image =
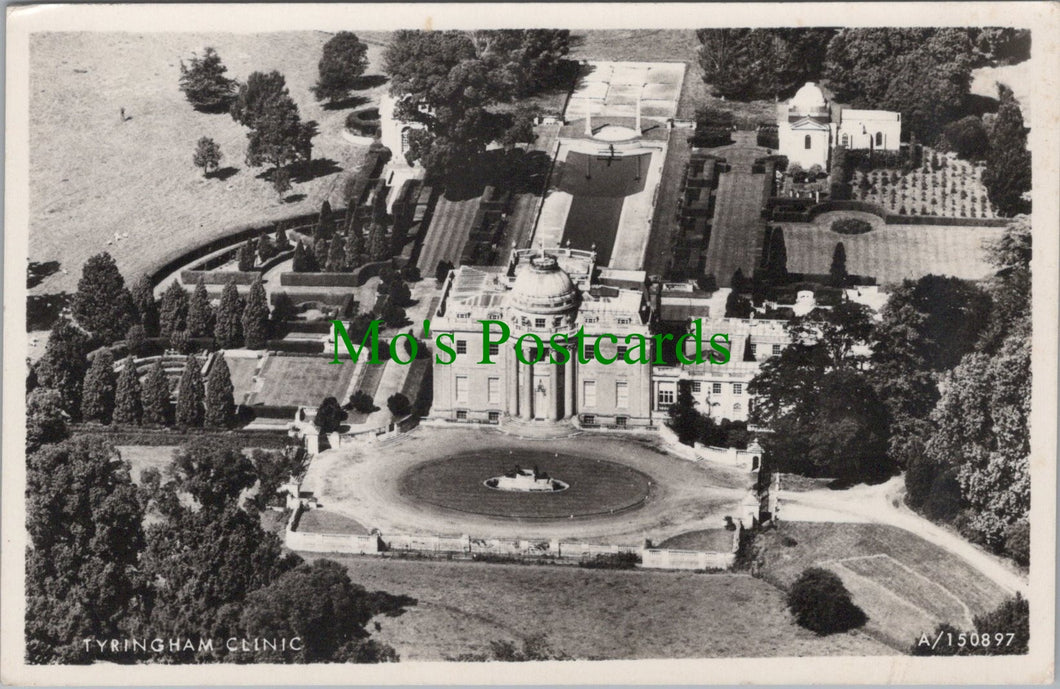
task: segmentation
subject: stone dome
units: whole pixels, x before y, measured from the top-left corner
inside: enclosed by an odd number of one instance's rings
[[[560,268],[555,258],[547,255],[532,256],[518,271],[510,295],[510,304],[514,307],[526,312],[544,314],[556,314],[568,311],[576,307],[579,291],[567,273]]]
[[[822,90],[814,82],[808,82],[799,89],[789,102],[788,107],[790,116],[826,116],[828,112],[827,100]]]

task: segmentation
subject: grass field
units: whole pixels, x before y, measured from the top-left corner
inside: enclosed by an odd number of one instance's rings
[[[251,393],[253,386],[253,378],[260,359],[251,358],[226,356],[225,360],[230,372],[234,397],[237,405],[245,402],[246,396]]]
[[[766,579],[786,588],[809,566],[822,566],[834,570],[843,580],[854,600],[870,617],[865,629],[903,649],[908,648],[922,632],[931,632],[939,622],[948,622],[959,627],[970,627],[974,616],[990,611],[1004,600],[1005,592],[962,560],[907,532],[891,527],[872,524],[829,524],[789,522],[783,524],[779,533],[774,531],[761,534],[756,541],[764,554],[763,571]],[[784,544],[784,537],[793,539],[795,544]]]
[[[817,217],[813,223],[782,223],[787,254],[787,269],[792,272],[828,274],[835,244],[842,240],[846,253],[847,271],[851,274],[874,276],[882,284],[895,283],[907,278],[915,279],[926,274],[949,275],[967,279],[981,279],[991,274],[992,269],[986,261],[984,242],[994,241],[1003,234],[1005,228],[923,226],[915,225],[884,225],[877,217],[862,213],[826,213]],[[862,235],[841,235],[830,230],[832,220],[848,215],[869,220],[876,229]]]
[[[358,522],[342,515],[322,509],[310,509],[303,512],[298,521],[297,530],[304,532],[352,534],[364,535],[370,532]]]
[[[335,557],[348,568],[352,580],[371,590],[380,589],[417,600],[399,617],[378,617],[382,629],[372,636],[394,646],[404,660],[438,660],[468,652],[486,652],[492,640],[518,640],[543,633],[552,647],[576,658],[673,658],[892,654],[892,650],[859,632],[822,638],[793,624],[785,608],[782,593],[767,583],[744,575],[590,570],[572,567],[417,561],[363,557]]]
[[[322,46],[331,35],[324,32],[289,32],[262,34],[214,34],[85,32],[33,34],[30,52],[30,260],[60,262],[59,270],[33,289],[34,293],[74,291],[85,258],[104,250],[111,252],[128,281],[172,253],[220,234],[229,226],[318,209],[324,198],[337,202],[344,172],[355,168],[368,149],[351,144],[341,137],[347,110],[325,110],[310,95]],[[256,178],[264,170],[245,166],[246,130],[225,114],[196,113],[178,89],[179,61],[205,46],[215,47],[233,78],[245,79],[253,71],[281,70],[304,120],[317,120],[321,129],[313,144],[314,167],[297,177],[288,202],[281,202],[267,181]],[[221,175],[207,180],[191,161],[196,140],[209,135],[222,147]],[[378,74],[382,35],[362,34],[369,42],[370,74]],[[366,102],[375,102],[385,85],[357,93]],[[113,240],[114,233],[128,233],[128,239]],[[128,121],[120,121],[119,108],[124,108]]]
[[[167,468],[171,465],[173,458],[173,452],[178,448],[175,446],[118,446],[117,449],[122,458],[131,464],[131,476],[134,482],[139,482],[144,470],[151,468],[159,470],[164,475]]]
[[[438,459],[414,467],[401,478],[401,491],[405,495],[430,504],[463,512],[509,518],[546,519],[564,519],[573,516],[606,514],[636,507],[647,498],[650,488],[650,477],[625,465],[601,460],[542,452],[512,450],[507,453],[471,453]],[[526,469],[538,466],[552,477],[570,485],[566,490],[551,492],[514,492],[491,489],[483,484],[485,480],[505,474],[516,466]]]
[[[322,357],[298,357],[270,356],[264,365],[259,376],[263,381],[261,390],[250,397],[247,404],[258,404],[284,406],[297,406],[301,405],[316,406],[327,396],[334,396],[343,404],[343,397],[354,371],[353,364],[337,365],[331,364],[329,359]]]

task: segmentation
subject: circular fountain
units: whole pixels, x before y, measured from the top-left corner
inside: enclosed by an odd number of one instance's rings
[[[552,478],[546,473],[539,471],[536,466],[532,469],[523,469],[518,466],[503,475],[486,479],[483,483],[486,487],[496,490],[518,492],[557,492],[565,490],[570,486],[566,483]]]

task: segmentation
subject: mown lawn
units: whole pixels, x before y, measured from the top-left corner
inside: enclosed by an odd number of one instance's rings
[[[787,587],[809,566],[828,567],[839,575],[869,619],[865,629],[901,648],[908,648],[922,632],[932,632],[939,622],[947,622],[959,627],[971,627],[971,617],[991,611],[1005,599],[1005,592],[963,560],[903,530],[883,525],[787,522],[782,524],[779,532],[771,531],[759,535],[755,545],[761,549],[764,578],[783,588]]]
[[[353,581],[371,590],[381,590],[417,599],[401,616],[376,618],[382,628],[372,636],[395,647],[403,660],[439,660],[470,652],[487,652],[490,640],[518,640],[543,633],[553,648],[582,659],[729,657],[892,654],[893,650],[860,632],[822,638],[795,625],[786,610],[782,593],[768,583],[744,575],[590,570],[567,566],[509,565],[336,556],[347,568]]]
[[[343,397],[355,367],[350,361],[337,366],[324,357],[301,357],[272,355],[265,363],[259,376],[263,381],[261,392],[254,393],[248,403],[280,406],[299,405],[317,406],[325,397],[334,396],[341,403],[346,403]]]
[[[981,279],[991,274],[993,270],[986,260],[985,242],[995,241],[1004,233],[1004,228],[923,226],[913,225],[883,225],[879,219],[864,213],[855,214],[860,218],[867,218],[878,229],[859,235],[845,235],[833,232],[830,228],[832,220],[855,213],[824,213],[812,223],[782,223],[789,272],[828,274],[836,243],[841,242],[845,245],[847,273],[874,277],[882,284],[897,283],[904,279],[916,279],[927,274],[950,275],[966,279]]]
[[[33,35],[30,51],[30,223],[29,258],[35,261],[58,261],[62,268],[33,289],[35,294],[74,290],[85,258],[109,250],[128,281],[175,253],[222,233],[230,226],[318,210],[325,197],[340,203],[343,173],[356,168],[367,149],[341,138],[348,109],[325,110],[311,95],[322,47],[332,34],[306,31],[251,34],[126,33],[109,32],[43,33]],[[318,120],[321,133],[313,140],[313,168],[297,175],[287,202],[281,201],[258,169],[244,164],[247,131],[226,115],[195,112],[179,90],[180,61],[206,46],[215,47],[228,69],[227,76],[245,80],[252,71],[280,70],[304,120]],[[222,148],[221,176],[208,179],[191,163],[195,143],[202,136],[212,137]],[[366,34],[371,64],[366,74],[378,74],[384,34]],[[376,102],[385,84],[356,93],[365,105]],[[122,121],[119,112],[123,107],[128,120]]]

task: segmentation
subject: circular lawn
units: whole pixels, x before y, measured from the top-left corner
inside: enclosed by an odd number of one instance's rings
[[[400,477],[399,488],[403,496],[438,507],[468,513],[515,519],[566,519],[615,513],[640,507],[649,495],[652,481],[649,476],[626,465],[611,461],[540,451],[497,449],[463,453],[429,461],[410,468]],[[517,466],[526,469],[535,467],[570,486],[566,490],[550,492],[511,492],[490,489],[482,482],[510,471]]]

